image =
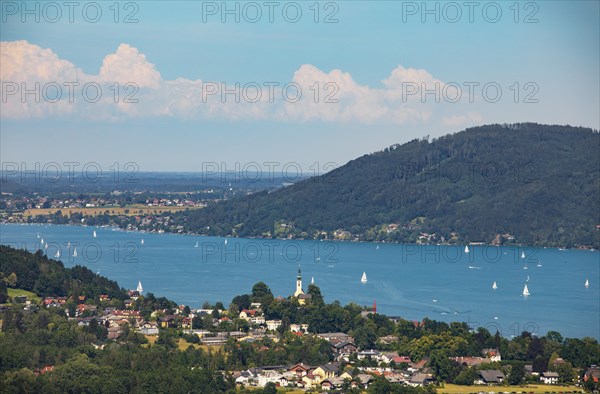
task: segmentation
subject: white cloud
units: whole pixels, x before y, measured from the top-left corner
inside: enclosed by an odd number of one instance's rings
[[[124,84],[132,82],[137,84],[140,87],[149,87],[155,89],[159,88],[161,77],[160,73],[155,69],[154,65],[147,61],[145,55],[139,53],[139,51],[127,44],[121,44],[118,48],[116,52],[105,57],[99,74],[100,80],[111,83],[117,82]]]
[[[408,86],[431,89],[432,85],[444,88],[444,82],[435,78],[425,70],[397,66],[382,83],[382,87],[372,87],[355,81],[351,74],[337,69],[326,72],[310,64],[301,65],[292,76],[286,96],[283,91],[284,81],[272,91],[266,84],[256,82],[262,95],[254,102],[250,102],[256,91],[255,87],[244,87],[244,81],[239,86],[181,78],[165,81],[154,65],[137,49],[123,42],[115,52],[104,56],[98,75],[88,75],[71,63],[58,57],[51,49],[45,49],[25,41],[1,42],[2,66],[0,73],[4,98],[2,118],[37,118],[66,115],[95,120],[117,120],[130,117],[216,118],[233,120],[260,119],[303,122],[317,120],[331,122],[355,122],[368,124],[377,122],[400,123],[428,123],[441,107],[429,97],[425,101],[419,92],[410,94],[403,90]],[[43,98],[37,103],[29,96],[23,98],[19,91],[14,94],[7,90],[25,84],[30,90],[37,81],[42,87],[52,82],[63,87],[62,100],[52,104]],[[448,125],[457,125],[482,119],[477,114],[447,116],[443,122]],[[69,102],[66,83],[77,82],[74,102]],[[94,103],[93,96],[98,86],[103,95]],[[221,95],[223,89],[236,92],[239,100],[233,94]],[[82,87],[86,84],[93,84],[85,96]],[[297,98],[298,87],[303,94]]]

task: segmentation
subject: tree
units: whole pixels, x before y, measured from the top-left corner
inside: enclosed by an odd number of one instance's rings
[[[524,363],[519,362],[512,365],[511,371],[509,377],[509,383],[512,385],[517,385],[521,384],[525,376],[525,374]]]
[[[249,308],[251,303],[249,294],[243,294],[245,295],[240,295],[233,298],[232,303],[238,305],[239,309],[238,312],[242,309],[247,309]]]
[[[454,380],[454,383],[460,385],[465,385],[469,386],[474,384],[475,378],[476,380],[478,376],[477,373],[474,368],[470,367],[467,367],[460,372]]]
[[[311,295],[311,304],[319,306],[324,304],[324,300],[320,289],[317,285],[311,284],[309,284],[308,288],[307,293]]]
[[[263,393],[266,394],[277,394],[277,387],[275,383],[273,382],[268,382],[265,386],[263,390]]]
[[[258,302],[264,305],[269,305],[274,298],[270,288],[263,282],[258,282],[253,286],[252,290],[251,301],[254,302]]]

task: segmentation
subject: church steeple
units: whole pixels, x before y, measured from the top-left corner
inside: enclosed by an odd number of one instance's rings
[[[294,297],[299,297],[297,296],[304,293],[302,289],[302,278],[300,266],[299,266],[296,283],[296,289],[294,295]]]

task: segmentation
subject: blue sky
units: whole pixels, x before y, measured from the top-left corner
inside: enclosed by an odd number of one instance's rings
[[[56,11],[46,2],[33,2],[34,14],[23,15],[22,3],[2,1],[1,20],[3,104],[0,154],[3,162],[97,162],[106,167],[112,163],[137,162],[141,171],[166,170],[199,171],[206,162],[244,163],[253,162],[298,162],[307,173],[311,164],[334,162],[340,165],[358,156],[426,135],[439,136],[479,124],[531,121],[599,128],[600,15],[599,2],[473,2],[472,22],[465,2],[429,2],[427,14],[422,2],[361,1],[318,2],[319,16],[315,24],[315,2],[274,2],[273,24],[268,21],[268,9],[264,2],[228,2],[228,7],[240,7],[240,23],[231,15],[222,23],[222,2],[119,2],[118,24],[114,22],[114,2],[79,2],[70,23],[67,9],[58,2],[62,15],[56,23],[48,23]],[[232,96],[209,95],[202,101],[208,85],[234,89],[236,84],[257,83],[265,97],[267,82],[299,84],[304,94],[299,102],[288,102],[276,88],[273,102],[235,102]],[[35,102],[33,95],[7,94],[9,88],[43,86],[73,82],[97,84],[102,87],[102,100],[88,104],[76,89],[74,103],[66,103],[65,91],[59,103]],[[438,89],[440,98],[436,103],[435,95],[407,94],[407,89],[413,87]],[[123,103],[128,81],[140,89],[133,96],[139,103]],[[92,18],[98,4],[103,14],[95,24],[85,20],[82,10],[85,6]],[[264,13],[258,23],[251,23],[243,17],[252,18],[255,5]],[[461,90],[461,100],[452,103],[451,94],[457,85]],[[303,12],[296,24],[285,20],[294,17],[296,8]],[[113,101],[114,83],[119,83],[118,104]],[[137,23],[123,23],[124,17],[132,12]],[[475,84],[471,103],[465,83]],[[324,23],[325,16],[331,14],[338,23]],[[320,94],[316,104],[313,89],[317,81]],[[323,102],[327,92],[339,102]],[[492,97],[498,86],[502,92],[501,98]],[[33,20],[38,9],[40,22]]]

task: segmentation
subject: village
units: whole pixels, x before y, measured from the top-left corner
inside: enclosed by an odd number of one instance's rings
[[[204,346],[210,351],[217,351],[228,346],[248,345],[259,352],[268,351],[270,346],[296,340],[322,340],[328,344],[329,361],[313,365],[301,362],[288,365],[258,365],[229,372],[237,385],[263,387],[271,383],[279,387],[292,387],[307,390],[345,390],[351,388],[366,389],[378,377],[384,377],[390,384],[417,387],[440,385],[440,377],[432,367],[431,358],[426,355],[418,359],[390,350],[399,339],[397,335],[387,335],[378,337],[374,347],[360,348],[353,336],[343,332],[311,332],[307,323],[291,323],[283,319],[266,319],[261,302],[251,302],[247,308],[231,308],[227,310],[220,304],[210,308],[192,309],[185,305],[153,310],[149,317],[140,308],[140,301],[144,299],[142,283],[138,283],[138,288],[129,291],[121,309],[111,306],[111,298],[106,294],[101,294],[96,301],[79,295],[75,301],[72,297],[46,297],[40,302],[43,308],[64,308],[69,320],[76,321],[78,326],[87,327],[99,325],[107,329],[106,340],[92,343],[95,349],[102,349],[108,342],[121,340],[131,331],[141,334],[152,343],[167,332],[176,333],[192,344]],[[502,356],[498,348],[484,348],[478,356],[448,356],[450,361],[467,368],[472,375],[470,384],[478,386],[505,386],[509,383],[507,369],[502,363]],[[548,371],[535,371],[532,364],[524,364],[524,375],[521,381],[546,385],[557,385],[565,382],[557,371],[568,362],[559,357],[552,360]],[[308,307],[312,301],[312,295],[304,292],[301,272],[299,268],[294,294],[287,300],[279,296],[274,301],[284,302],[295,301],[298,308]],[[580,384],[590,379],[597,384],[600,373],[600,368],[591,364],[586,370]],[[372,308],[366,308],[359,315],[361,319],[369,319],[378,313],[375,302]],[[23,304],[24,309],[36,308],[32,302],[23,296],[13,300]],[[478,391],[504,391],[508,389],[489,387],[472,389]],[[414,325],[417,329],[423,322],[414,321]],[[47,366],[43,372],[51,371],[54,366]],[[557,391],[549,387],[547,391]]]

